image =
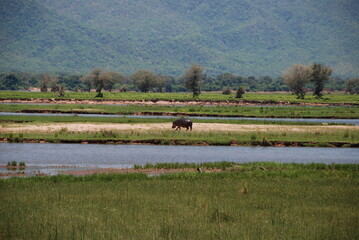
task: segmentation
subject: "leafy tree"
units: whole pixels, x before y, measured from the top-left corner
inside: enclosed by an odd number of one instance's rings
[[[351,94],[359,94],[359,78],[351,78],[353,79],[348,79],[345,83],[345,91]]]
[[[312,76],[313,71],[311,67],[309,66],[304,65],[300,64],[294,64],[286,70],[283,74],[284,81],[288,86],[294,95],[295,94],[300,99],[304,99],[305,93],[304,87],[310,80]]]
[[[58,80],[58,84],[63,85],[64,85],[65,88],[69,90],[75,90],[82,87],[83,83],[80,79],[81,79],[82,76],[78,74],[74,74],[60,73],[58,76],[59,82]]]
[[[236,94],[236,98],[242,98],[245,93],[245,88],[241,86],[240,86],[237,91]]]
[[[18,90],[22,83],[22,81],[20,77],[16,74],[15,73],[11,73],[3,76],[1,76],[1,80],[3,87],[4,91],[5,89],[12,90]]]
[[[153,88],[157,86],[158,86],[159,81],[160,81],[158,76],[151,72],[146,70],[139,70],[130,76],[135,86],[142,92],[148,92]]]
[[[125,78],[123,74],[117,72],[111,71],[107,71],[109,72],[104,72],[100,77],[100,78],[103,82],[104,86],[103,86],[105,90],[107,90],[111,92],[112,90],[116,85],[117,84],[121,84],[124,80]]]
[[[204,78],[203,69],[200,65],[196,64],[192,64],[190,68],[186,70],[182,78],[184,80],[186,88],[189,90],[191,90],[193,93],[193,97],[197,97],[200,93],[201,86],[203,82]]]
[[[92,86],[96,88],[96,92],[98,93],[96,97],[103,97],[102,91],[103,89],[111,91],[116,83],[120,83],[120,82],[124,81],[124,77],[122,74],[112,71],[104,71],[103,69],[99,68],[95,68],[87,75],[82,78],[81,79],[82,83],[83,81],[87,87],[87,90],[90,91],[92,87]]]
[[[329,67],[321,64],[315,63],[311,64],[312,72],[311,80],[314,84],[314,91],[313,93],[317,98],[321,98],[322,96],[322,90],[323,92],[325,82],[327,82],[332,73],[332,69]]]
[[[89,92],[91,91],[92,87],[93,76],[90,74],[87,75],[82,77],[80,80],[85,86],[85,90]]]

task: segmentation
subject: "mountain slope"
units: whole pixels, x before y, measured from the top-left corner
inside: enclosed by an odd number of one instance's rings
[[[179,75],[193,62],[203,65],[209,74],[229,72],[242,75],[266,75],[277,76],[293,63],[310,63],[315,61],[332,66],[337,74],[352,76],[359,76],[359,2],[352,0],[322,0],[318,1],[304,0],[238,0],[201,0],[197,1],[187,0],[136,0],[31,0],[27,1],[13,0],[0,0],[1,8],[0,13],[1,27],[0,45],[2,50],[0,54],[0,70],[15,69],[33,71],[60,71],[85,72],[94,67],[103,67],[129,73],[142,68],[165,74]]]

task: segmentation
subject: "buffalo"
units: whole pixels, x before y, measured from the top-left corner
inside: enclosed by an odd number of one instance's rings
[[[173,122],[172,128],[176,128],[176,130],[180,130],[181,128],[182,127],[188,129],[186,130],[190,129],[192,132],[192,121],[188,119],[180,118],[182,119],[178,119]]]

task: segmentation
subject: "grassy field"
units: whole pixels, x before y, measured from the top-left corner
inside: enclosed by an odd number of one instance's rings
[[[136,114],[140,113],[145,114],[161,114],[165,113],[172,114],[187,114],[209,116],[231,116],[254,117],[271,117],[294,118],[350,118],[354,119],[359,118],[359,107],[289,107],[273,107],[233,106],[183,106],[137,105],[120,106],[80,104],[65,104],[43,105],[13,104],[9,105],[5,104],[0,104],[0,112],[14,112],[34,110],[39,112],[48,110],[66,113],[94,113],[117,114]]]
[[[62,176],[48,177],[0,179],[0,239],[7,239],[226,239],[358,239],[359,209],[359,174],[358,165],[335,165],[313,164],[308,165],[258,163],[239,166],[237,171],[218,173],[183,173],[149,177],[143,174],[103,175],[95,175],[83,177]]]
[[[298,131],[297,128],[293,129],[289,126],[283,126],[278,129],[272,130],[258,130],[254,128],[248,131],[196,131],[175,131],[171,129],[169,124],[169,129],[160,130],[156,129],[143,131],[139,130],[126,129],[122,130],[104,130],[93,132],[77,132],[69,131],[64,125],[59,131],[31,133],[22,132],[20,133],[0,133],[0,138],[5,138],[11,142],[22,142],[43,141],[55,143],[80,143],[85,141],[96,143],[112,143],[116,144],[127,143],[144,143],[168,145],[226,145],[265,146],[270,146],[282,143],[290,145],[311,146],[329,147],[346,145],[351,146],[359,143],[359,129],[354,130],[344,129],[330,129],[318,127],[314,129],[311,128],[306,130]],[[49,124],[48,129],[52,129]],[[101,125],[99,125],[98,129],[101,129]]]
[[[308,93],[305,99],[297,99],[296,96],[289,93],[277,93],[246,93],[242,99],[237,99],[234,94],[228,95],[224,95],[220,93],[203,93],[197,98],[194,100],[218,101],[266,101],[274,103],[278,102],[299,103],[312,103],[339,104],[343,103],[350,104],[359,104],[359,95],[352,95],[340,93],[335,93],[325,94],[321,100]],[[109,100],[158,100],[191,101],[193,100],[191,93],[151,93],[129,92],[120,93],[116,92],[105,92],[102,99]],[[58,97],[56,93],[46,92],[48,93],[33,92],[3,91],[0,91],[0,99],[11,98],[20,98],[29,99],[33,98],[58,99],[95,99],[96,93],[80,92],[81,93],[71,92],[67,92],[64,97]]]

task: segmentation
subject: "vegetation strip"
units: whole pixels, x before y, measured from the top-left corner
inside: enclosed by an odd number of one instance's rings
[[[0,101],[13,100],[17,100],[30,101],[39,99],[45,101],[49,101],[53,103],[57,101],[67,101],[90,100],[98,103],[108,101],[124,100],[125,101],[139,101],[143,102],[147,101],[155,103],[159,101],[180,102],[192,102],[205,103],[205,102],[218,104],[219,103],[229,103],[272,104],[318,104],[359,105],[359,99],[358,95],[353,95],[338,93],[331,93],[330,95],[326,95],[319,99],[314,96],[309,95],[304,99],[299,99],[294,95],[290,93],[273,92],[269,93],[246,93],[241,100],[234,98],[234,95],[227,95],[212,92],[202,93],[197,98],[193,98],[191,93],[150,93],[128,92],[108,92],[104,94],[103,98],[96,98],[96,93],[80,92],[66,92],[65,97],[58,97],[56,92],[30,92],[8,91],[2,91],[0,94]]]
[[[0,238],[5,239],[25,239],[29,237],[36,239],[76,239],[85,238],[108,239],[136,239],[140,238],[173,239],[274,239],[279,237],[309,239],[321,238],[330,239],[355,239],[357,235],[359,188],[359,175],[358,164],[291,164],[259,163],[232,165],[225,163],[219,163],[212,168],[226,169],[221,172],[207,172],[212,166],[199,165],[193,166],[202,168],[203,172],[195,171],[152,176],[140,173],[116,174],[99,174],[84,176],[73,176],[65,175],[42,177],[0,179],[0,204],[7,207],[0,208]],[[152,167],[185,167],[169,165]]]
[[[49,105],[32,105],[14,104],[8,105],[4,104],[0,106],[0,111],[5,112],[43,113],[60,113],[83,114],[101,114],[124,115],[129,115],[133,114],[137,115],[168,116],[194,116],[217,117],[256,117],[279,118],[340,118],[355,119],[359,118],[359,107],[284,107],[282,106],[274,107],[229,106],[167,106],[153,105],[149,106],[139,105],[120,106],[102,105],[83,105],[79,104]]]

